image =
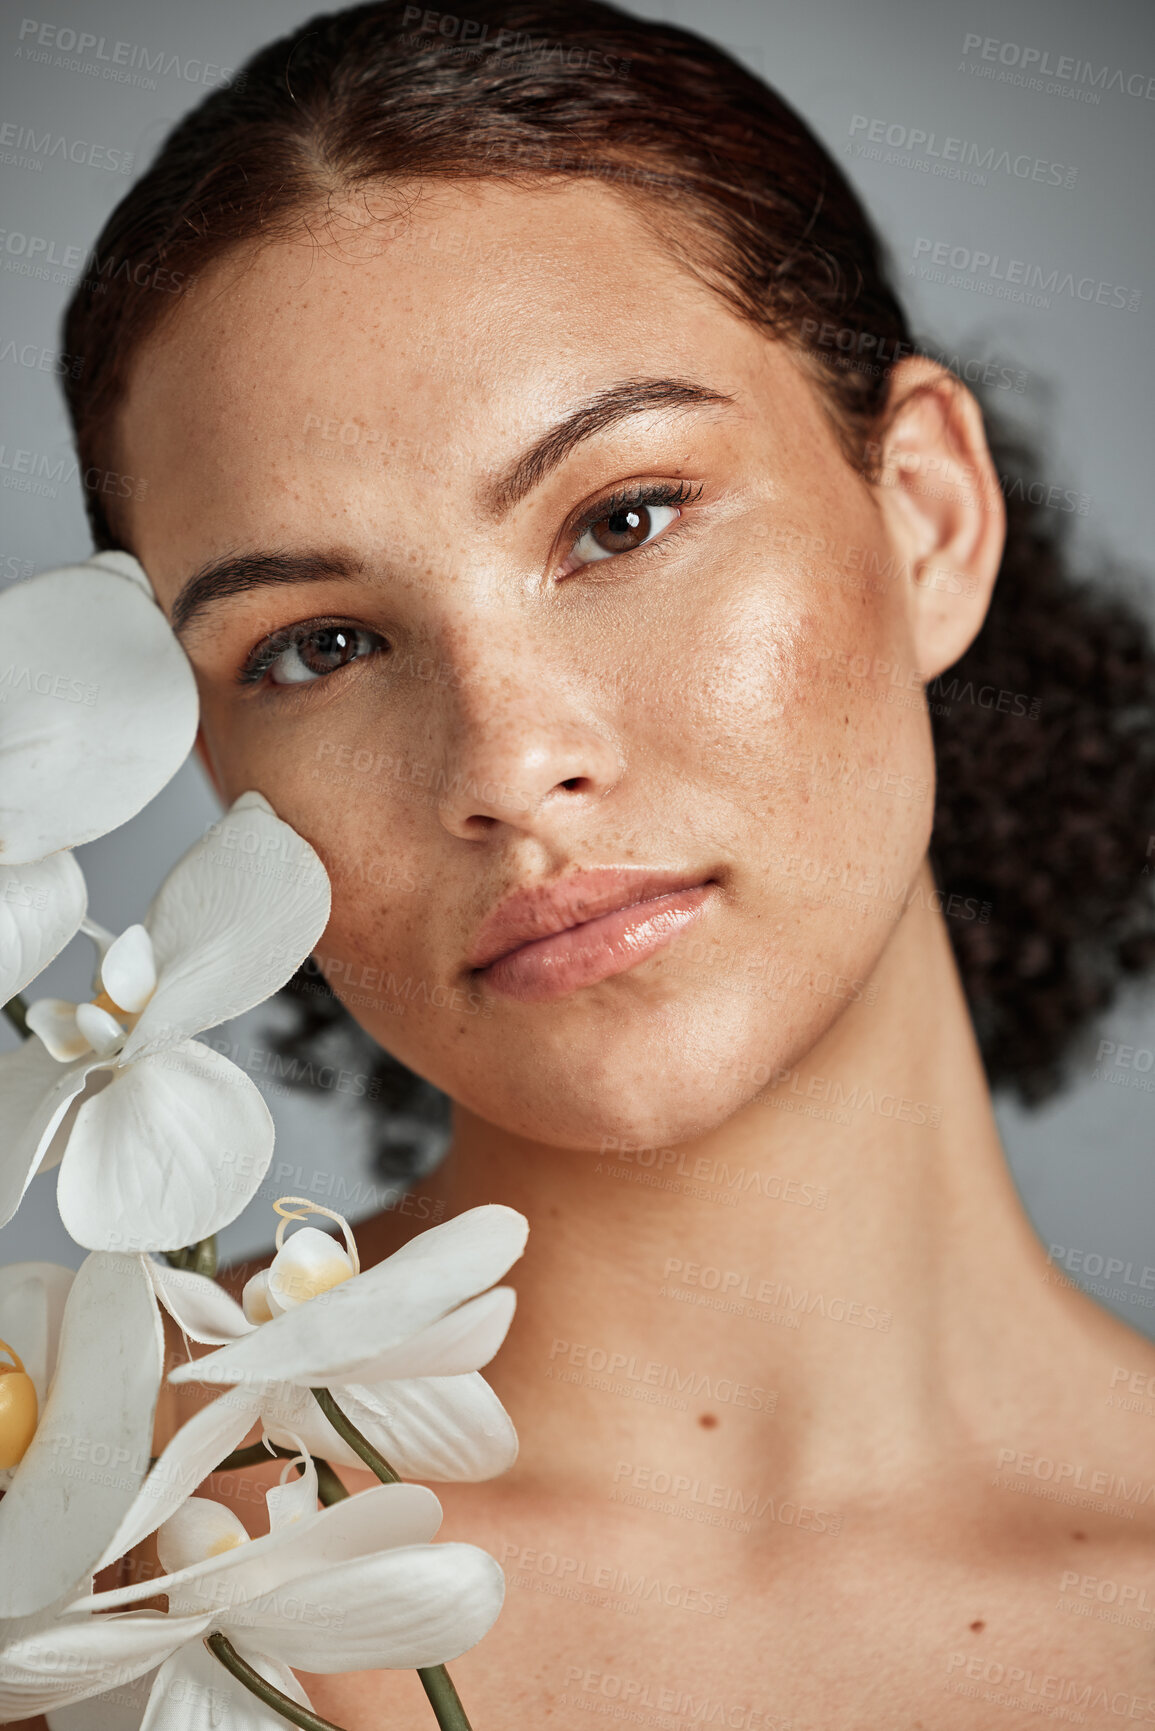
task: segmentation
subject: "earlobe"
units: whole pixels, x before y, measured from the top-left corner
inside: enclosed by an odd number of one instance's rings
[[[997,475],[987,446],[981,411],[970,390],[942,367],[918,356],[902,361],[893,371],[885,429],[877,445],[876,498],[905,578],[912,639],[922,680],[932,680],[960,658],[981,630],[1001,561],[1005,535],[1005,509]]]

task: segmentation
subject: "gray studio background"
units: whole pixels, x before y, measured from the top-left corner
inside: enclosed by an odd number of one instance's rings
[[[1132,568],[1131,587],[1155,616],[1155,555],[1150,536],[1155,246],[1149,195],[1155,110],[1155,11],[1146,0],[1061,0],[668,0],[643,0],[634,10],[696,28],[725,46],[780,89],[842,160],[892,246],[916,328],[962,362],[991,363],[1013,381],[992,396],[1036,437],[1056,500],[1078,499],[1070,520],[1088,572],[1103,548]],[[76,260],[174,121],[251,51],[317,9],[302,0],[21,0],[0,18],[0,584],[85,556],[90,549],[52,357],[68,284],[27,275],[28,258]],[[1155,1250],[1155,988],[1137,993],[1104,1022],[1102,1037],[1135,1050],[1127,1065],[1096,1069],[1094,1045],[1071,1090],[1034,1114],[1000,1103],[999,1118],[1016,1179],[1043,1241],[1083,1255],[1093,1273],[1113,1258],[1132,1273],[1089,1283],[1114,1310],[1155,1336],[1155,1293],[1137,1285]],[[95,919],[116,930],[140,917],[162,875],[216,814],[213,797],[191,763],[141,818],[81,852]],[[356,1114],[343,1097],[294,1095],[258,1076],[278,1125],[276,1195],[326,1168],[363,1176],[365,1155]],[[0,1259],[81,1260],[54,1217],[53,1174],[37,1180],[18,1218],[0,1234]],[[1040,307],[998,297],[1009,259],[1110,285],[1101,305],[1058,292]],[[79,940],[36,992],[86,997],[91,949]],[[223,1236],[225,1252],[254,1251],[270,1242],[268,1195]],[[129,44],[135,82],[113,81],[81,36]],[[945,162],[989,157],[968,181],[932,172]],[[259,1013],[215,1035],[243,1047],[262,1023]],[[54,469],[63,457],[64,476],[20,492],[21,475]],[[957,269],[921,275],[941,242]],[[975,251],[1000,256],[1001,265],[973,267]],[[361,1214],[379,1205],[363,1186]],[[1137,311],[1110,304],[1139,297]]]

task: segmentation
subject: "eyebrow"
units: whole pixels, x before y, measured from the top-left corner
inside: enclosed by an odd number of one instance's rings
[[[657,411],[682,411],[733,405],[734,398],[686,379],[634,379],[609,386],[584,401],[540,437],[479,494],[479,504],[489,517],[499,521],[584,441],[630,417]],[[334,552],[228,554],[201,567],[183,584],[173,604],[171,624],[179,636],[212,604],[259,588],[346,579],[363,571],[362,561]]]
[[[347,578],[358,574],[363,568],[361,562],[334,552],[304,553],[259,553],[225,555],[199,568],[180,589],[172,608],[171,625],[176,634],[181,634],[201,612],[213,603],[260,587],[299,584]]]
[[[550,429],[498,477],[484,488],[479,499],[483,509],[493,518],[503,517],[573,451],[580,443],[630,416],[660,410],[685,410],[734,404],[733,398],[688,380],[670,379],[632,379],[607,387],[573,409],[563,420]]]

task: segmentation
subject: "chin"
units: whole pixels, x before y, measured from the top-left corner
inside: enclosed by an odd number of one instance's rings
[[[774,1005],[774,1026],[731,1003],[728,1017],[713,997],[662,1008],[635,1006],[634,1015],[598,1020],[547,1038],[542,1027],[486,1042],[456,1074],[429,1075],[431,1080],[471,1113],[510,1133],[552,1146],[601,1153],[626,1143],[645,1148],[673,1146],[711,1134],[764,1090],[776,1070],[787,1070],[836,1017],[828,1004]]]
[[[720,1127],[747,1102],[745,1091],[733,1087],[721,1092],[700,1087],[681,1090],[678,1100],[670,1101],[671,1076],[651,1077],[645,1091],[634,1082],[593,1097],[561,1084],[536,1096],[536,1091],[522,1089],[517,1097],[467,1099],[457,1096],[472,1112],[507,1132],[550,1146],[607,1155],[620,1148],[657,1149],[672,1147],[703,1136]]]

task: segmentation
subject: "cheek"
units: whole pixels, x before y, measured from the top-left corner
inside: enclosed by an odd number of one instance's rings
[[[437,825],[436,794],[413,777],[414,764],[398,754],[346,747],[348,761],[334,757],[333,766],[311,766],[312,785],[298,788],[288,801],[299,812],[295,823],[317,849],[329,873],[332,892],[332,916],[321,949],[367,976],[375,969],[399,967],[406,973],[428,971],[432,936],[440,927],[438,911],[457,906],[458,890],[448,880],[431,841]],[[380,1006],[366,1001],[361,1010],[381,1009],[387,1016],[400,1013],[386,984]]]
[[[699,625],[692,650],[669,651],[662,678],[649,684],[637,712],[654,762],[662,766],[667,797],[688,833],[721,847],[733,862],[735,891],[744,906],[741,933],[732,948],[693,937],[681,946],[683,963],[725,1001],[740,989],[750,997],[749,1033],[756,1047],[771,1020],[778,1035],[808,1043],[846,1007],[847,1000],[827,989],[832,982],[866,980],[887,942],[929,841],[934,805],[934,749],[920,686],[907,684],[904,670],[913,666],[900,592],[834,591],[794,569],[749,574]],[[761,1035],[755,999],[764,997]]]
[[[329,873],[333,914],[318,952],[335,990],[363,995],[353,1012],[371,1029],[375,1013],[395,1017],[390,969],[412,973],[438,907],[455,905],[454,893],[431,863],[430,832],[437,825],[436,802],[427,763],[361,726],[351,726],[338,712],[321,712],[306,726],[288,727],[259,721],[239,726],[208,691],[201,700],[205,750],[226,804],[251,787],[264,794],[280,817],[311,843]]]
[[[903,672],[914,664],[900,590],[837,589],[802,570],[752,562],[746,570],[731,571],[707,605],[698,590],[648,634],[649,652],[635,660],[620,722],[649,770],[672,772],[687,790],[684,802],[718,797],[732,802],[736,819],[755,818],[769,839],[782,840],[784,824],[813,839],[885,826],[888,799],[909,798],[915,782],[928,794],[933,768],[930,736],[917,679],[911,688]]]

